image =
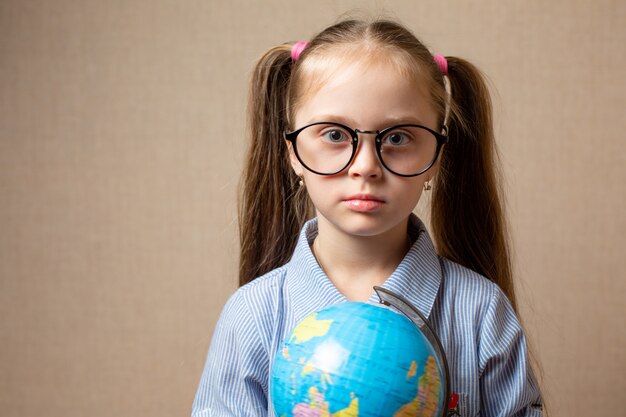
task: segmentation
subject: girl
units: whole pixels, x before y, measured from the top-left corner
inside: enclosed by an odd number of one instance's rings
[[[252,78],[249,109],[251,145],[243,178],[240,206],[240,288],[228,301],[217,325],[192,411],[193,416],[275,416],[268,394],[269,372],[278,348],[291,329],[308,314],[332,304],[353,300],[377,300],[372,287],[377,284],[405,296],[427,316],[442,342],[449,364],[454,406],[451,412],[463,416],[541,416],[541,395],[529,365],[524,334],[516,316],[512,278],[494,162],[494,144],[490,102],[486,86],[475,66],[456,57],[433,56],[407,29],[389,21],[343,21],[324,30],[307,43],[286,44],[271,49],[258,62]],[[412,212],[423,191],[432,193],[432,222],[435,247],[422,222]]]

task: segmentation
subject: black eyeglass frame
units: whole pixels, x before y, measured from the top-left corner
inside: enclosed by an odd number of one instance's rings
[[[357,133],[370,134],[375,134],[375,143],[377,155],[379,160],[385,169],[394,174],[403,177],[414,177],[422,174],[430,169],[436,162],[442,147],[448,142],[447,127],[443,125],[444,134],[439,133],[425,126],[417,124],[402,124],[396,125],[380,130],[365,130],[353,129],[340,123],[332,122],[316,122],[304,126],[291,132],[284,132],[285,140],[289,141],[292,145],[296,156],[300,163],[309,171],[319,175],[335,175],[343,171],[353,162],[358,146],[359,138]],[[299,155],[296,141],[298,134],[305,129],[317,125],[331,125],[340,127],[351,134],[352,153],[347,163],[340,169],[331,173],[323,173],[315,170],[306,165],[306,164]],[[433,134],[437,141],[437,147],[432,161],[423,169],[417,173],[413,174],[403,174],[396,172],[387,166],[382,157],[382,140],[387,132],[403,127],[417,127],[425,130]]]

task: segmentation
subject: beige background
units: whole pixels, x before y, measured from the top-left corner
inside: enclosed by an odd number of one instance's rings
[[[497,130],[505,170],[522,315],[544,372],[543,385],[554,416],[623,415],[626,366],[624,313],[626,254],[625,185],[626,80],[626,7],[624,1],[284,1],[37,1],[1,0],[0,15],[0,416],[188,416],[215,322],[226,298],[236,289],[236,230],[235,193],[242,160],[246,83],[253,62],[264,50],[283,41],[305,39],[353,8],[400,18],[436,52],[465,57],[484,69],[494,85]]]

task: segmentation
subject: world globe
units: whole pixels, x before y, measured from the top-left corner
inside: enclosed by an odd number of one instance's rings
[[[277,417],[421,417],[442,416],[446,412],[447,382],[447,366],[438,340],[434,341],[430,329],[426,333],[419,327],[426,322],[421,315],[414,320],[382,304],[355,302],[345,302],[317,311],[298,323],[285,340],[273,363],[270,381],[270,396]]]

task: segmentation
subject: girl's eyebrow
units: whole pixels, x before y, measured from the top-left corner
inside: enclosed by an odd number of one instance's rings
[[[425,125],[424,120],[417,116],[413,115],[408,115],[404,116],[390,116],[383,120],[387,126],[390,126],[402,124],[412,124]]]
[[[309,118],[307,123],[326,122],[335,122],[351,126],[349,125],[354,124],[354,120],[349,118],[337,115],[329,114],[322,114],[320,115],[314,115],[313,117]]]
[[[406,116],[389,116],[382,118],[380,122],[376,124],[381,128],[391,127],[392,126],[402,124],[412,124],[425,125],[425,122],[420,119],[420,118],[413,115],[408,115]],[[356,123],[354,119],[338,115],[328,114],[322,114],[320,115],[316,115],[310,118],[307,123],[326,122],[333,122],[340,123],[353,128],[359,128],[359,126],[355,126]]]

